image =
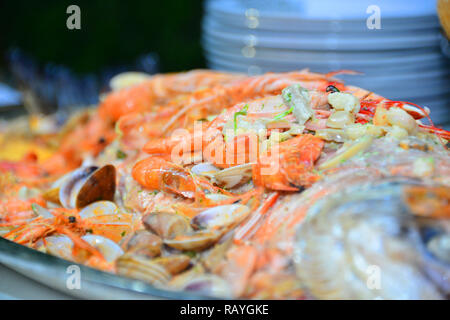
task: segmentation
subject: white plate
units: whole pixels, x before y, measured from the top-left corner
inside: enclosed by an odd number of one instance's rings
[[[296,65],[300,63],[306,66],[314,67],[327,66],[336,66],[337,68],[354,69],[362,71],[369,69],[379,69],[385,67],[397,67],[402,70],[413,70],[437,67],[442,68],[446,66],[446,60],[439,51],[430,51],[426,53],[419,52],[418,54],[401,52],[398,54],[389,56],[389,54],[385,56],[381,53],[378,55],[371,52],[367,54],[342,54],[324,51],[316,52],[296,50],[279,50],[256,47],[250,48],[235,46],[217,45],[215,41],[209,41],[205,39],[203,42],[204,48],[208,54],[237,62],[254,63],[259,64]]]
[[[293,10],[292,12],[277,12],[274,10],[259,10],[257,13],[257,28],[263,29],[282,30],[306,30],[310,31],[317,30],[325,31],[344,30],[354,31],[367,29],[366,20],[369,14],[365,14],[359,18],[345,19],[335,17],[327,17],[323,15],[327,13],[331,13],[335,10],[321,10],[322,17],[310,11],[309,13],[305,10],[301,12]],[[415,13],[411,12],[407,16],[408,8],[416,7],[410,3],[402,7],[403,10],[398,10],[390,15],[384,7],[382,13],[382,29],[395,30],[411,30],[434,27],[439,27],[439,22],[434,11],[419,11]],[[254,11],[247,11],[251,6],[245,7],[232,0],[221,0],[219,1],[207,1],[205,4],[205,11],[208,15],[212,15],[221,20],[227,24],[245,27],[254,24],[254,19],[250,14]],[[264,8],[264,6],[256,3],[254,7]],[[338,5],[343,1],[339,1]]]
[[[402,37],[396,37],[387,36],[375,41],[369,37],[354,37],[350,38],[346,36],[328,34],[323,36],[317,36],[309,34],[303,37],[287,37],[282,34],[276,35],[267,35],[244,33],[230,29],[221,28],[213,21],[204,20],[203,28],[203,32],[208,36],[218,41],[222,41],[237,45],[248,45],[250,41],[253,44],[261,47],[287,49],[320,50],[354,50],[358,51],[373,50],[387,50],[404,49],[423,48],[433,46],[439,46],[439,33],[414,33],[406,34]]]
[[[354,61],[349,60],[345,61],[341,61],[330,59],[329,60],[317,61],[305,59],[296,59],[290,60],[281,58],[277,59],[267,59],[259,58],[258,54],[252,58],[248,58],[241,55],[234,55],[221,51],[213,49],[205,49],[207,59],[216,59],[244,65],[255,65],[271,67],[275,71],[285,71],[294,69],[309,68],[321,72],[327,72],[330,70],[335,70],[348,69],[371,74],[386,75],[387,73],[408,74],[420,75],[422,72],[426,72],[438,70],[444,71],[448,69],[449,63],[444,58],[431,56],[431,58],[424,57],[420,60],[415,57],[405,57],[396,61],[378,61],[376,60],[364,62]]]
[[[338,1],[334,0],[272,0],[206,0],[205,5],[207,10],[217,11],[227,13],[239,13],[249,8],[255,8],[259,10],[262,17],[297,17],[301,14],[303,18],[314,20],[321,19],[321,20],[338,18],[344,20],[364,19],[368,16],[367,9],[370,5],[375,5],[379,7],[382,12],[384,18],[388,19],[403,18],[412,18],[436,14],[436,9],[434,1],[412,0],[360,0],[356,1],[352,0],[342,0]]]

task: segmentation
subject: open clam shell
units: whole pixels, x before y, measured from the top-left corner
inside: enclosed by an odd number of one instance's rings
[[[112,165],[106,165],[92,173],[84,183],[80,189],[76,197],[76,207],[81,208],[93,202],[101,200],[108,200],[113,201],[116,187],[116,168]]]
[[[82,239],[100,251],[105,259],[109,262],[113,262],[122,255],[124,254],[123,250],[113,241],[105,237],[97,235],[86,235],[82,237]]]
[[[209,229],[231,227],[236,225],[241,222],[247,217],[250,212],[250,210],[247,206],[238,204],[233,204],[231,205],[224,205],[213,207],[203,211],[195,216],[191,221],[191,226],[196,229]]]
[[[213,174],[213,179],[219,184],[226,188],[232,188],[244,183],[248,182],[252,177],[252,168],[253,164],[249,163],[245,164],[239,165],[224,169],[220,171]]]
[[[165,239],[163,243],[172,248],[183,251],[201,251],[210,247],[216,243],[220,239],[223,234],[221,232],[210,230],[212,231],[202,231],[192,232],[182,235],[177,236],[171,239]]]
[[[115,203],[110,201],[104,200],[100,201],[94,202],[84,207],[79,213],[80,217],[83,219],[92,218],[100,216],[119,214],[119,209]]]
[[[116,168],[112,165],[106,165],[100,168],[93,166],[80,168],[65,176],[55,183],[53,187],[42,195],[46,200],[60,204],[66,208],[82,208],[94,202],[102,200],[108,200],[113,201],[116,187]]]

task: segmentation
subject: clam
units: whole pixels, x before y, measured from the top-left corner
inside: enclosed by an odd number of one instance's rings
[[[58,203],[67,208],[82,208],[93,202],[101,200],[113,200],[114,198],[116,183],[116,171],[114,165],[106,165],[100,168],[94,166],[82,167],[66,175],[56,182],[51,189],[44,193],[43,196],[46,200],[56,203]]]
[[[247,206],[238,204],[234,204],[230,205],[223,205],[210,208],[196,215],[191,221],[191,226],[196,229],[208,229],[221,228],[232,227],[240,223],[247,217],[250,212],[249,208]]]
[[[192,173],[210,178],[213,182],[226,188],[232,188],[247,182],[251,179],[252,175],[252,164],[244,164],[235,166],[221,170],[210,163],[206,162],[205,163],[195,164],[191,169]]]
[[[84,183],[77,194],[75,203],[77,208],[82,208],[91,203],[96,201],[103,200],[113,200],[114,198],[116,183],[116,168],[112,165],[105,165],[92,173]]]
[[[218,172],[220,172],[220,169],[208,162],[203,162],[205,163],[200,163],[195,165],[191,168],[191,172],[197,175],[199,175],[211,178]]]
[[[74,208],[76,204],[76,197],[77,191],[81,189],[83,183],[94,171],[99,168],[95,166],[91,166],[89,167],[83,167],[73,171],[71,175],[65,179],[61,185],[59,186],[59,190],[58,194],[59,198],[59,202],[66,208]]]
[[[72,254],[73,246],[73,242],[68,236],[64,235],[56,235],[54,236],[47,236],[43,242],[37,244],[37,248],[42,248],[46,253],[68,260],[72,260],[73,258]]]
[[[36,245],[37,249],[67,260],[73,260],[73,254],[72,254],[74,245],[73,241],[66,235],[56,235],[45,237],[44,241],[39,241]],[[106,261],[110,262],[114,261],[123,254],[123,250],[113,241],[107,238],[97,235],[86,235],[80,238],[97,249],[102,254]]]
[[[422,184],[416,180],[396,178],[392,180],[353,185],[317,201],[308,211],[307,218],[297,231],[294,246],[294,259],[297,273],[300,283],[309,294],[316,298],[329,299],[439,299],[447,297],[450,293],[450,271],[448,243],[450,232],[450,219],[435,219],[429,214],[417,215],[405,201],[408,188],[418,185],[435,190],[432,186]]]
[[[123,250],[113,241],[105,237],[97,235],[86,235],[81,238],[101,252],[106,261],[111,262],[115,261],[119,257],[124,254]]]
[[[151,258],[159,256],[161,253],[162,241],[160,237],[152,233],[145,230],[139,230],[132,235],[126,243],[126,248],[127,252],[133,252],[134,254],[141,255],[145,257]]]
[[[227,168],[213,174],[213,178],[216,183],[226,188],[232,188],[247,182],[252,178],[252,168],[253,164],[248,163]]]
[[[183,254],[178,254],[176,255],[172,255],[165,257],[159,257],[152,260],[154,262],[164,267],[171,275],[175,275],[183,271],[190,266],[190,259],[187,255]]]
[[[151,260],[135,255],[131,253],[126,253],[117,259],[116,264],[118,274],[123,276],[145,281],[153,285],[161,286],[167,283],[171,278],[170,273],[161,265]]]
[[[146,215],[143,219],[143,223],[146,229],[154,233],[164,239],[168,238],[172,238],[178,235],[182,235],[191,230],[188,220],[184,217],[180,215],[175,213],[161,212],[156,212]]]
[[[191,232],[184,234],[173,237],[175,238],[165,239],[163,243],[172,248],[183,251],[201,251],[212,246],[214,244],[220,239],[223,233],[218,231],[212,230],[205,231],[199,231]]]
[[[204,230],[194,231],[187,218],[175,213],[161,212],[154,213],[150,213],[143,218],[143,223],[146,229],[154,233],[162,238],[164,244],[173,249],[185,251],[201,251],[213,245],[221,238],[224,233],[224,230]],[[205,221],[199,217],[198,222],[206,225],[209,217],[205,213]],[[215,223],[225,223],[225,225],[230,224],[224,217],[222,221],[217,218]],[[210,226],[214,222],[211,217]],[[198,228],[197,224],[194,225]]]
[[[89,218],[107,215],[110,215],[117,214],[119,210],[117,206],[114,202],[108,201],[98,201],[90,204],[84,207],[79,213],[80,217],[84,219]]]

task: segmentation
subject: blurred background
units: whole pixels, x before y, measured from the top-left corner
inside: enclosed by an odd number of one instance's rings
[[[365,74],[356,76],[342,76],[348,83],[355,84],[395,100],[411,101],[431,108],[434,122],[448,129],[450,122],[450,82],[449,43],[438,19],[438,0],[256,0],[155,1],[141,0],[41,1],[5,0],[0,3],[0,118],[8,118],[29,112],[64,112],[75,106],[96,104],[99,93],[108,90],[108,81],[113,75],[126,70],[142,71],[148,73],[182,71],[197,68],[209,68],[256,74],[271,71],[285,71],[309,67],[312,71],[327,72],[342,69],[352,69]],[[68,30],[66,26],[67,6],[77,4],[81,10],[81,30]],[[444,20],[450,18],[449,0],[439,0],[439,14]]]

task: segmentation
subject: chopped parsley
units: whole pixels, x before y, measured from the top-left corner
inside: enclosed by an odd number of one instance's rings
[[[289,92],[283,97],[285,98],[287,102],[291,102],[292,100],[292,94],[293,93]]]
[[[279,120],[292,113],[293,111],[293,106],[291,106],[290,109],[287,110],[277,115],[272,119],[276,120]]]
[[[117,150],[117,154],[116,155],[117,159],[125,159],[127,156],[127,154],[121,150]]]
[[[183,253],[191,258],[193,258],[198,254],[194,251],[187,251],[185,252]]]
[[[241,111],[234,113],[234,133],[236,136],[237,128],[237,116],[242,115],[247,115],[248,105],[247,103],[242,109]]]

